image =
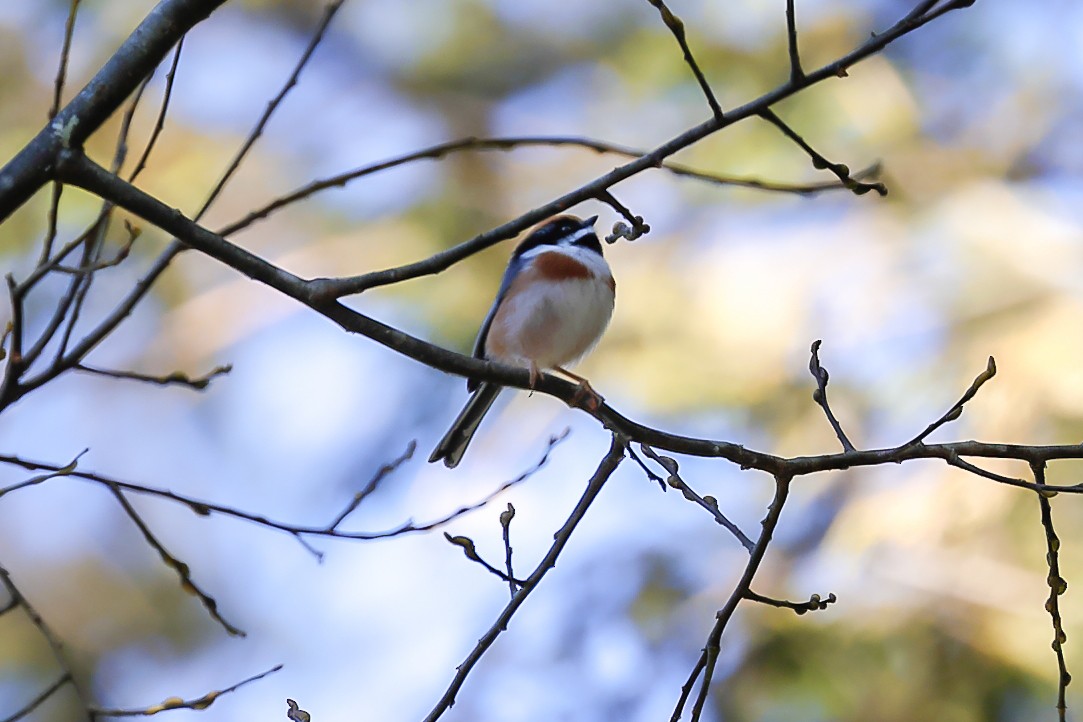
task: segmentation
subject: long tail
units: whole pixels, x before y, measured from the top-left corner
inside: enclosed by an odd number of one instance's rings
[[[429,457],[430,464],[442,459],[447,468],[456,467],[477,430],[484,416],[492,406],[503,387],[489,383],[483,383],[474,393],[464,408]]]

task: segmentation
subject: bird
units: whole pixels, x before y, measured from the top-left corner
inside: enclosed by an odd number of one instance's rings
[[[479,329],[472,356],[529,369],[531,389],[535,386],[542,370],[556,370],[579,383],[578,397],[587,396],[596,406],[600,399],[587,380],[565,368],[583,357],[600,341],[614,310],[616,284],[594,228],[598,215],[583,220],[574,216],[560,214],[536,226],[513,251],[493,304]],[[503,388],[500,384],[469,379],[466,387],[473,394],[429,458],[430,463],[442,460],[449,469],[457,466],[484,417]]]

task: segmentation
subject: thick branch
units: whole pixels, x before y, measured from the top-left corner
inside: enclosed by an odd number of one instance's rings
[[[156,67],[185,33],[226,1],[224,0],[162,0],[132,33],[89,83],[0,171],[0,223],[22,205],[46,182],[53,177],[59,152],[64,148],[77,148],[111,116],[121,104]]]

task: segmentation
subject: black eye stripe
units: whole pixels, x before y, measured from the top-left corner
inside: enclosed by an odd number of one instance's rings
[[[574,219],[562,218],[553,220],[537,228],[521,242],[513,255],[518,256],[540,246],[553,246],[570,243],[568,239],[580,235],[569,244],[579,247],[590,249],[602,256],[602,248],[597,236],[593,231],[582,235],[585,226],[584,222]]]

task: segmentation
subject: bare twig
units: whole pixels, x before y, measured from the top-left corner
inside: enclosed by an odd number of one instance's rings
[[[856,449],[843,430],[839,422],[831,410],[827,397],[827,387],[829,379],[829,372],[821,366],[818,354],[822,340],[816,340],[811,347],[811,355],[809,369],[817,384],[817,388],[813,394],[813,399],[823,410],[832,428],[845,451],[853,451]]]
[[[798,43],[796,20],[794,4],[794,0],[787,0],[786,9],[788,51],[790,64],[790,82],[794,84],[800,83],[804,77],[804,72],[801,66]]]
[[[232,636],[245,637],[246,633],[229,622],[219,613],[217,601],[198,586],[192,578],[189,566],[170,553],[155,536],[141,517],[131,505],[120,488],[111,487],[112,493],[125,512],[144,536],[145,540],[158,554],[164,564],[175,572],[180,580],[182,589],[198,598],[210,616],[217,622]]]
[[[719,119],[723,118],[723,112],[709,84],[695,59],[687,42],[684,24],[682,20],[670,10],[663,0],[648,0],[659,12],[664,23],[674,36],[682,51],[684,58],[694,75],[708,103],[715,118]]]
[[[184,42],[184,36],[182,36],[176,46],[170,68],[166,75],[162,99],[154,126],[141,155],[128,177],[129,182],[134,181],[145,167],[161,133],[164,129],[165,121],[171,99],[175,78],[181,55]]]
[[[826,609],[828,605],[837,602],[837,596],[831,592],[826,598],[822,598],[819,594],[812,594],[807,602],[795,602],[784,600],[780,600],[765,596],[748,589],[744,596],[748,600],[779,608],[791,609],[799,616],[811,611],[818,611]]]
[[[770,108],[766,108],[759,113],[761,117],[773,124],[811,157],[814,168],[821,170],[825,169],[830,171],[838,178],[840,182],[856,195],[863,195],[874,189],[880,196],[886,196],[888,192],[887,187],[881,182],[866,183],[855,179],[851,174],[849,167],[844,164],[831,162],[813,148],[794,130],[786,123]]]
[[[325,190],[344,187],[354,180],[392,168],[423,160],[438,160],[455,153],[471,151],[509,151],[521,148],[540,146],[581,148],[603,154],[611,154],[631,158],[646,156],[647,151],[591,138],[567,136],[511,136],[507,137],[481,138],[471,137],[449,141],[312,182],[272,201],[219,230],[220,235],[229,236],[270,215],[274,212]],[[843,190],[847,187],[839,182],[795,184],[706,172],[664,160],[656,166],[675,175],[717,185],[742,187],[765,191],[801,195],[809,195],[836,190]],[[853,175],[859,179],[877,175],[881,169],[877,163]]]
[[[323,16],[318,24],[306,48],[285,83],[276,95],[268,103],[263,113],[215,185],[194,217],[198,221],[212,205],[256,142],[260,138],[270,119],[292,88],[296,86],[300,74],[321,42],[328,27],[344,0],[332,0],[325,7]]]
[[[1063,647],[1067,640],[1063,625],[1060,609],[1060,597],[1067,589],[1067,583],[1060,573],[1059,560],[1060,542],[1053,525],[1050,497],[1048,493],[1038,492],[1038,499],[1047,548],[1046,561],[1048,568],[1047,583],[1051,591],[1044,606],[1051,619],[1054,633],[1052,648],[1056,654],[1058,669],[1058,693],[1057,702],[1058,718],[1060,722],[1066,722],[1066,689],[1071,680],[1066,664]],[[1036,463],[1031,466],[1036,484],[1045,484],[1045,464]]]
[[[709,691],[720,648],[720,640],[739,603],[744,599],[757,573],[777,525],[789,492],[791,477],[776,476],[774,496],[762,524],[762,529],[740,579],[723,608],[716,613],[716,621],[700,657],[682,691],[681,696],[671,718],[674,722],[680,719],[683,709],[697,678],[701,678],[699,691],[692,710],[691,719],[695,721],[700,719]]]
[[[93,708],[94,715],[104,717],[127,717],[150,716],[169,710],[186,709],[198,711],[206,709],[222,696],[234,692],[244,686],[264,678],[281,670],[284,666],[279,664],[264,672],[252,676],[224,689],[210,692],[192,700],[184,700],[178,697],[171,697],[164,700],[160,703],[139,709],[121,709]]]
[[[510,594],[513,599],[521,585],[515,580],[513,568],[513,552],[510,537],[510,526],[511,522],[514,518],[516,511],[513,505],[509,502],[505,511],[499,515],[499,519],[502,530],[502,536],[505,549],[505,566],[507,574]]]
[[[80,0],[70,0],[69,10],[65,24],[64,36],[54,86],[53,98],[48,114],[48,118],[51,122],[59,112],[64,87],[66,80],[75,23],[79,8]],[[57,234],[59,206],[63,189],[63,183],[53,181],[50,202],[47,218],[47,226],[46,235],[43,241],[39,263],[47,260],[52,252],[52,247]]]
[[[515,578],[509,574],[505,573],[483,559],[477,551],[474,541],[468,537],[460,535],[454,535],[444,532],[444,538],[452,545],[461,548],[466,558],[478,564],[491,573],[507,583],[513,588],[523,586],[524,582]]]
[[[89,693],[76,678],[72,667],[67,659],[63,643],[30,602],[22,593],[13,581],[7,569],[0,565],[0,583],[4,586],[11,597],[24,611],[32,623],[48,644],[55,660],[62,672],[62,680],[71,685],[84,711],[90,722],[94,722],[96,716],[94,712]],[[50,694],[55,693],[55,689]]]
[[[65,466],[54,469],[45,474],[38,475],[8,487],[0,488],[0,498],[8,493],[39,484],[53,478],[70,475],[76,472],[79,459],[89,451],[89,449],[85,449],[76,455],[70,463]]]
[[[130,371],[113,370],[95,367],[80,363],[73,366],[74,370],[115,379],[132,380],[162,386],[176,385],[183,386],[196,390],[205,390],[214,378],[230,373],[233,365],[227,364],[218,366],[201,376],[194,378],[181,371],[175,371],[168,374],[159,376]]]
[[[959,418],[962,414],[964,405],[975,396],[978,391],[984,384],[995,376],[996,372],[995,359],[990,355],[987,364],[987,368],[975,378],[971,385],[955,405],[939,419],[931,424],[923,431],[904,445],[904,447],[921,444],[930,435],[940,427]]]
[[[668,489],[665,479],[659,475],[644,462],[635,451],[633,447],[629,445],[627,452],[629,456],[642,470],[649,480],[658,484],[663,492],[667,491]]]
[[[588,483],[587,488],[564,524],[554,537],[554,542],[542,560],[527,579],[523,581],[521,590],[515,594],[490,628],[484,633],[475,646],[459,666],[445,693],[426,717],[424,722],[433,722],[438,719],[454,704],[456,696],[475,665],[506,628],[518,609],[538,586],[548,571],[555,566],[557,560],[577,526],[623,458],[625,442],[614,434],[610,448]]]
[[[51,265],[50,270],[73,275],[82,275],[95,273],[118,265],[127,259],[135,242],[141,234],[141,228],[132,224],[125,218],[124,223],[128,234],[128,238],[117,251],[112,258],[98,261],[88,266],[74,267],[65,266],[58,263]]]
[[[567,437],[569,432],[566,428],[561,434],[551,437],[542,458],[534,465],[516,477],[506,482],[477,502],[462,506],[440,518],[421,524],[409,521],[391,530],[375,532],[349,532],[339,530],[335,521],[319,526],[305,526],[273,520],[260,515],[194,498],[166,490],[129,483],[94,473],[73,470],[60,474],[47,475],[46,479],[63,475],[92,482],[106,487],[112,494],[120,491],[153,496],[186,506],[201,517],[216,514],[234,518],[290,534],[304,545],[303,537],[320,537],[364,541],[390,538],[403,535],[431,531],[442,527],[467,514],[485,507],[506,491],[528,479],[545,466],[553,449]],[[42,462],[30,461],[7,455],[0,455],[0,463],[6,463],[29,470],[59,471],[65,468]],[[0,492],[5,493],[25,487],[26,483],[21,483]],[[323,556],[306,544],[306,548],[318,557]]]
[[[372,478],[361,491],[356,493],[350,502],[331,523],[328,527],[328,531],[333,531],[370,495],[375,492],[381,482],[400,466],[412,457],[417,445],[416,440],[411,440],[403,454],[396,459],[381,466]]]
[[[5,276],[11,312],[11,318],[4,331],[3,337],[4,343],[11,341],[6,354],[7,362],[1,391],[6,392],[7,387],[16,385],[26,363],[23,353],[24,312],[22,296],[18,292],[14,276],[10,273]],[[0,396],[7,396],[3,392]]]
[[[21,708],[2,720],[2,722],[15,722],[30,714],[66,684],[70,681],[70,674],[64,673],[51,684]]]
[[[80,3],[80,0],[70,0],[69,9],[65,25],[64,35],[59,63],[54,83],[54,90],[52,103],[47,117],[51,120],[55,118],[60,109],[63,90],[66,80],[75,23]]]
[[[709,512],[718,524],[727,529],[741,544],[751,554],[754,548],[753,543],[736,524],[729,520],[719,509],[717,500],[712,496],[702,497],[689,486],[679,474],[679,467],[675,459],[660,455],[646,444],[641,444],[640,448],[644,454],[658,463],[670,474],[666,480],[668,485],[681,491],[684,498],[697,504]]]
[[[115,204],[105,199],[99,212],[97,222],[92,226],[95,230],[88,237],[83,248],[81,267],[88,270],[73,277],[68,296],[71,301],[58,307],[58,313],[67,315],[53,365],[61,369],[70,368],[73,360],[64,357],[82,311],[82,307],[95,280],[95,272],[101,264],[101,257]],[[118,173],[127,156],[127,141],[135,113],[152,76],[152,72],[141,82],[130,100],[122,118],[118,132],[110,172],[114,174]],[[129,223],[127,227],[129,231],[128,248],[138,235]],[[117,254],[118,262],[127,257],[127,248]]]
[[[630,226],[620,223],[615,225],[613,233],[604,238],[609,243],[613,243],[619,238],[623,238],[629,241],[634,241],[650,232],[651,228],[644,220],[642,216],[635,215],[615,198],[610,191],[606,190],[599,194],[598,199],[606,203],[619,213],[629,222]]]

